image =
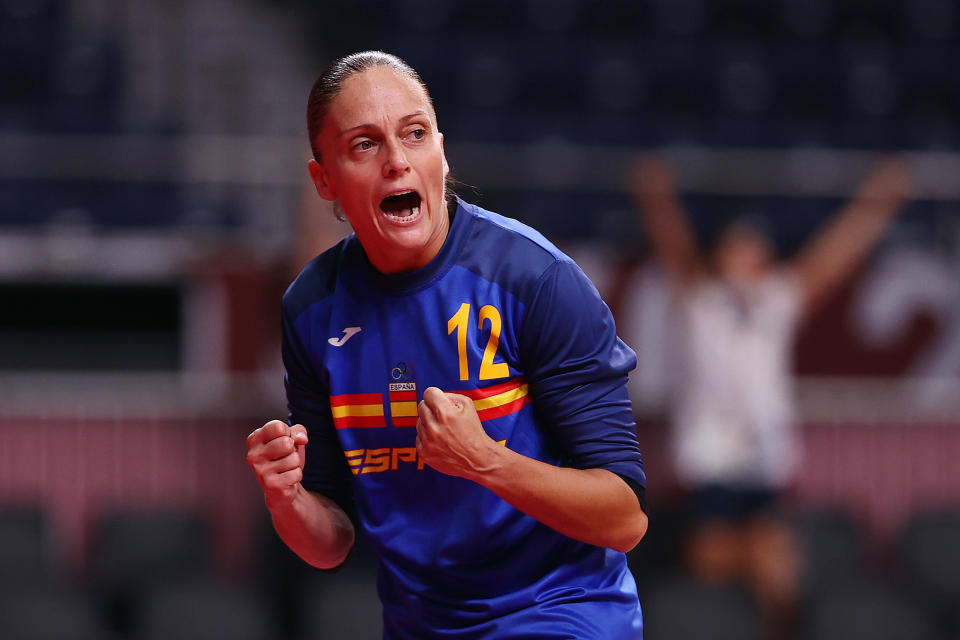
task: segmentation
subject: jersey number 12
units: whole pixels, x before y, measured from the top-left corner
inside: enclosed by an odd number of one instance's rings
[[[509,368],[506,362],[493,363],[498,348],[502,326],[502,319],[499,310],[491,305],[486,305],[480,308],[478,328],[482,330],[485,321],[489,321],[490,327],[490,336],[487,342],[481,362],[479,374],[479,380],[486,380],[509,377]],[[463,302],[457,311],[448,321],[448,335],[456,331],[459,366],[459,380],[469,380],[467,356],[467,336],[471,307],[470,303]]]

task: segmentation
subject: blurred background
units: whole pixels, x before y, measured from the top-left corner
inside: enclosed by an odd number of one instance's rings
[[[431,90],[461,197],[537,227],[585,267],[616,315],[621,335],[640,355],[631,386],[650,485],[651,529],[629,560],[640,586],[649,640],[783,638],[960,639],[960,117],[960,6],[951,0],[483,0],[467,3],[432,0],[165,0],[0,0],[0,636],[7,638],[374,638],[379,626],[371,557],[362,547],[336,576],[306,569],[284,551],[270,529],[259,488],[244,461],[244,436],[268,419],[285,415],[279,347],[279,301],[288,282],[309,259],[349,232],[307,185],[306,96],[316,75],[337,55],[370,47],[397,53],[418,70]],[[777,517],[790,531],[775,566],[796,567],[790,609],[773,627],[765,598],[745,576],[717,579],[696,570],[687,553],[696,518],[675,468],[670,434],[678,371],[671,285],[631,196],[635,157],[653,153],[669,168],[694,238],[705,245],[730,218],[759,220],[779,257],[790,261],[856,192],[879,153],[896,152],[911,176],[910,192],[874,246],[798,326],[789,355],[801,467],[779,494]]]

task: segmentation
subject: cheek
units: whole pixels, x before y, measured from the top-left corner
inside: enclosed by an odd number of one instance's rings
[[[357,167],[350,167],[349,170],[341,171],[338,176],[337,185],[338,196],[341,201],[360,201],[365,199],[370,191],[371,179],[366,172]]]
[[[430,176],[430,183],[434,186],[442,186],[444,184],[446,175],[448,171],[447,163],[442,155],[439,155],[439,157],[433,158],[429,164]]]

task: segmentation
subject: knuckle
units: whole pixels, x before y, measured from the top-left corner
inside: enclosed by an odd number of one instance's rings
[[[246,440],[248,448],[256,445],[257,444],[271,439],[271,433],[272,431],[271,426],[275,421],[271,421],[266,423],[262,426],[256,429],[247,436]]]
[[[269,473],[276,474],[280,474],[286,471],[290,468],[289,463],[289,456],[285,456],[272,460],[265,468]]]
[[[305,440],[307,439],[308,435],[307,429],[303,425],[297,424],[292,427],[290,433],[291,436],[301,436]]]
[[[277,439],[276,446],[279,454],[284,455],[289,454],[295,450],[295,445],[293,439],[289,437],[281,437]]]
[[[264,429],[268,434],[269,436],[274,438],[279,436],[286,432],[287,426],[284,422],[275,419],[268,422],[264,425]]]
[[[458,394],[448,394],[448,398],[454,406],[457,409],[461,411],[465,410],[472,406],[474,402],[465,396]]]
[[[268,470],[263,467],[263,465],[259,465],[251,466],[259,482],[263,485],[265,485],[270,474]]]
[[[267,489],[276,491],[277,490],[281,490],[287,487],[288,485],[284,480],[281,474],[274,473],[264,477],[264,484]]]
[[[265,442],[259,447],[263,452],[263,458],[277,457],[276,455],[277,449],[280,445],[276,438],[272,438]]]

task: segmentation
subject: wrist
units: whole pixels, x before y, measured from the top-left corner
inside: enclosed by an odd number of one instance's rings
[[[488,437],[483,450],[482,464],[472,466],[468,479],[493,490],[498,484],[500,478],[504,476],[504,471],[510,467],[510,459],[512,452],[504,445]]]
[[[279,514],[293,510],[303,490],[301,483],[298,483],[294,485],[281,490],[268,491],[264,492],[265,502],[269,511],[274,514]]]

